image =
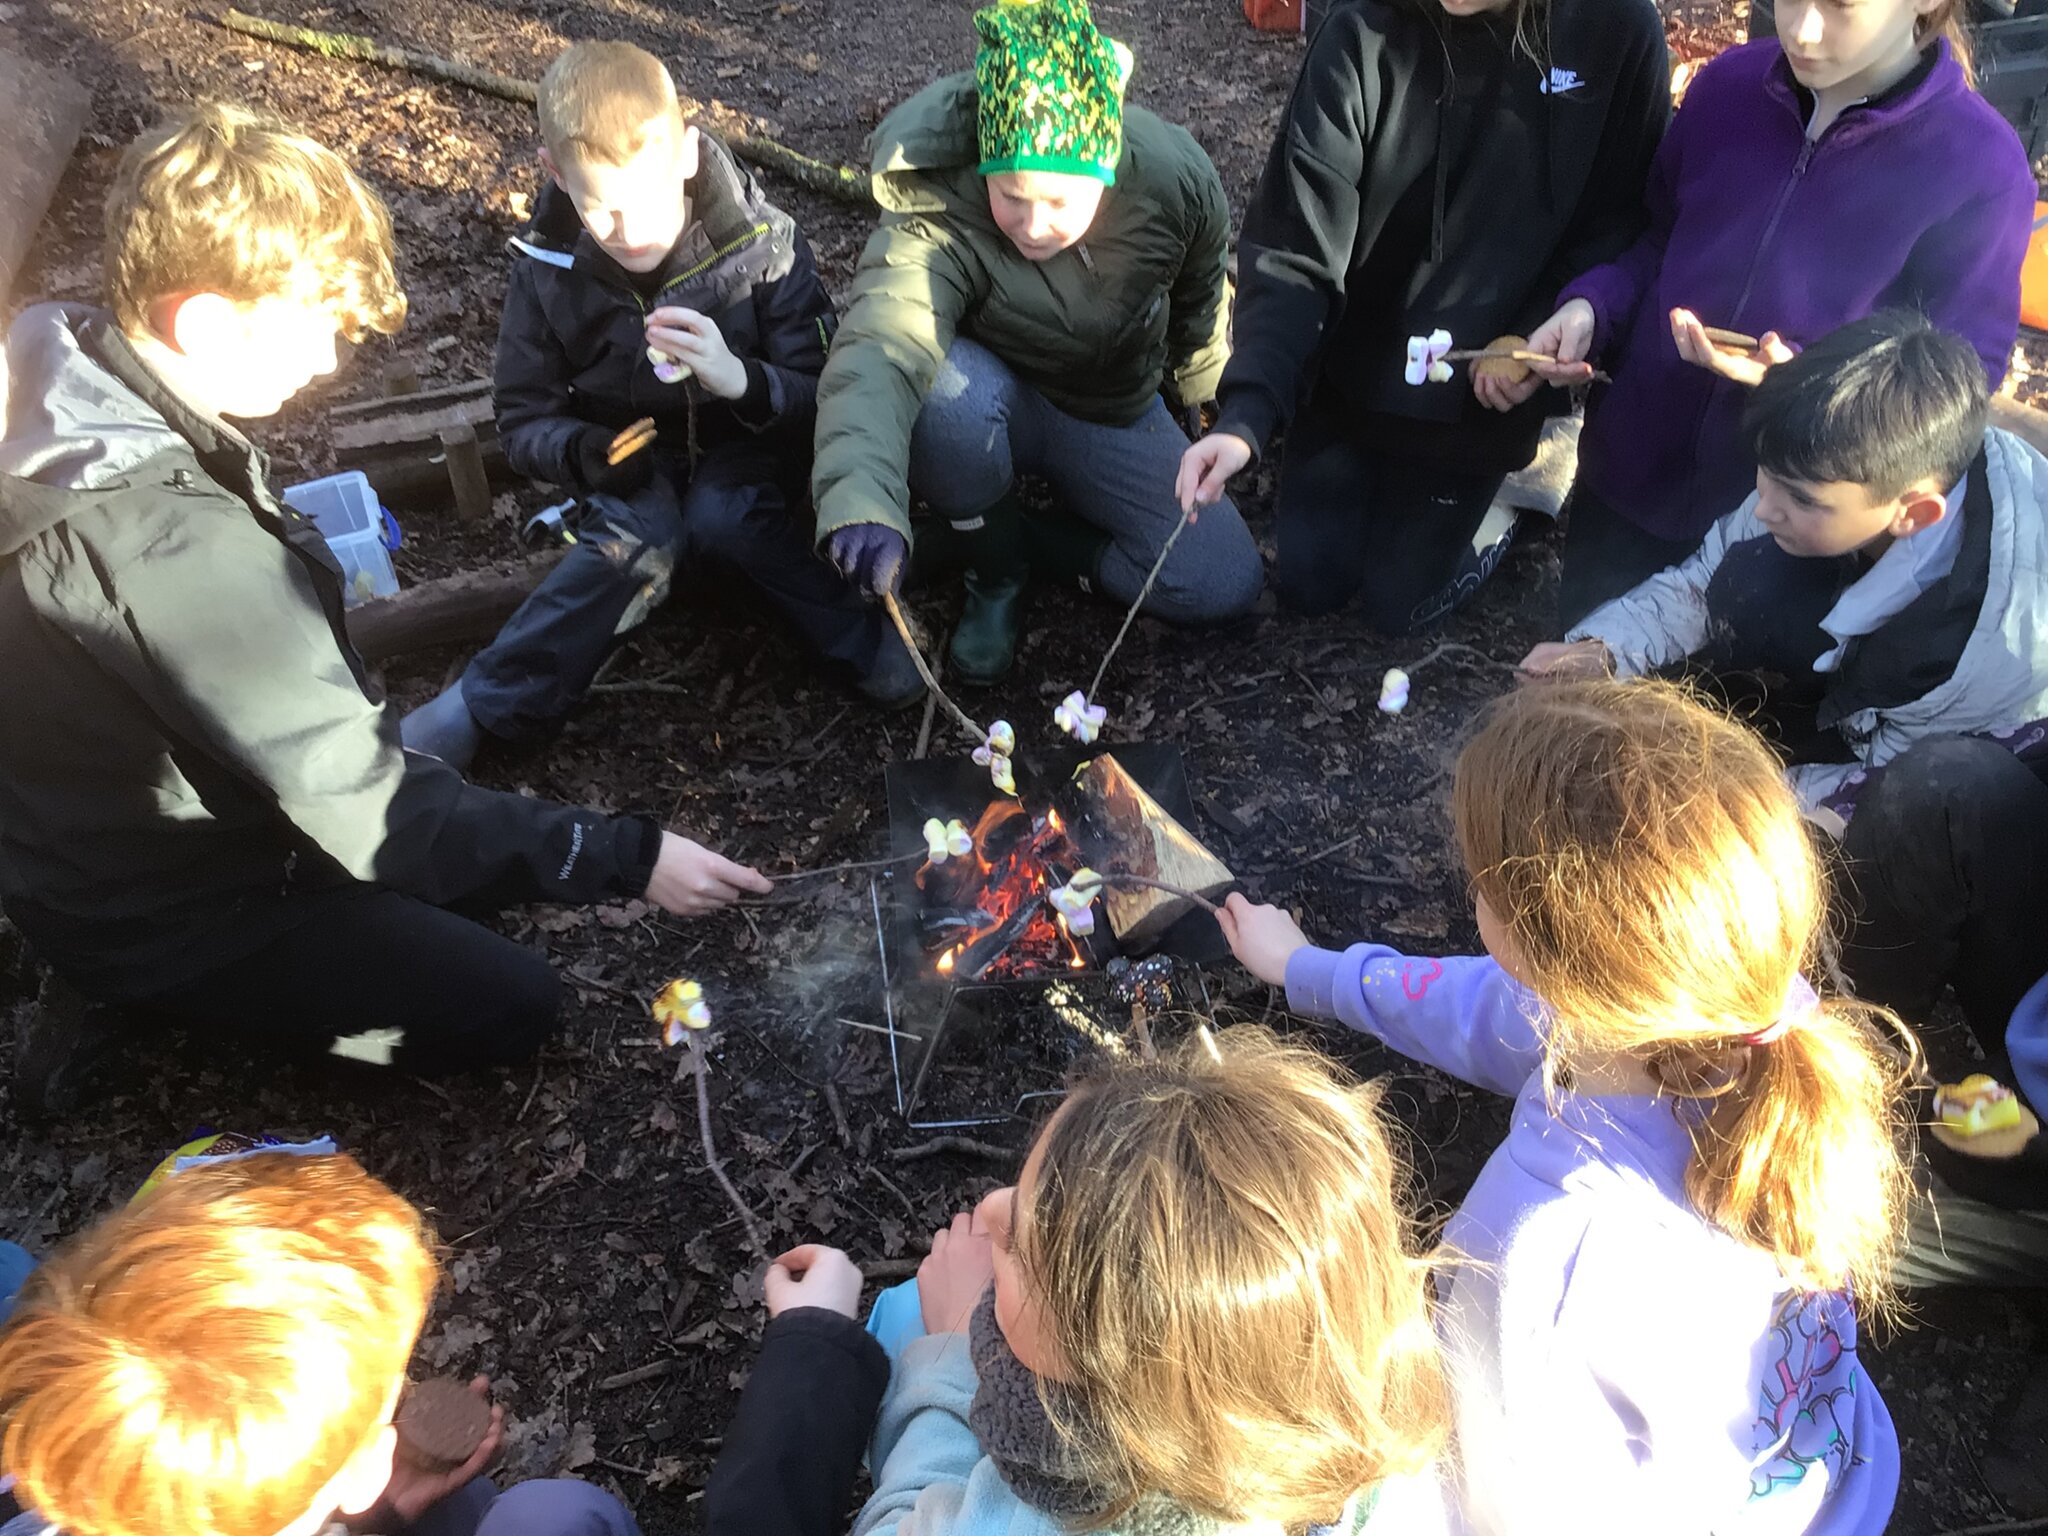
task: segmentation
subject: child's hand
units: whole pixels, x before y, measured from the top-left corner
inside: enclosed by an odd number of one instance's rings
[[[413,1526],[428,1509],[488,1471],[503,1445],[505,1412],[503,1406],[492,1406],[489,1428],[468,1461],[446,1473],[426,1473],[410,1465],[404,1457],[395,1457],[391,1476],[381,1502],[389,1507],[403,1526]],[[479,1374],[470,1384],[471,1391],[487,1400],[489,1396],[489,1379]]]
[[[1569,301],[1533,332],[1528,341],[1526,350],[1554,358],[1555,362],[1531,362],[1533,371],[1552,384],[1567,385],[1589,381],[1595,372],[1588,360],[1594,334],[1596,317],[1590,303],[1582,298]]]
[[[1176,479],[1175,495],[1184,513],[1193,512],[1199,506],[1213,505],[1223,496],[1229,479],[1248,465],[1253,457],[1250,445],[1233,434],[1212,432],[1191,445],[1184,453]]]
[[[843,1250],[823,1245],[806,1243],[783,1253],[770,1264],[764,1284],[766,1306],[771,1319],[794,1308],[809,1307],[827,1309],[850,1319],[857,1317],[863,1274]]]
[[[1565,681],[1606,678],[1613,673],[1613,658],[1605,643],[1596,638],[1575,642],[1543,642],[1534,647],[1516,668],[1517,676],[1523,681]]]
[[[934,1232],[930,1252],[920,1265],[917,1277],[921,1314],[927,1334],[965,1333],[979,1300],[994,1278],[992,1239],[980,1221],[978,1211],[956,1214],[949,1228]]]
[[[735,900],[744,892],[765,895],[773,892],[772,882],[751,868],[737,863],[673,832],[663,831],[656,862],[644,895],[649,902],[679,916],[698,916],[720,909]]]
[[[1704,325],[1695,313],[1676,307],[1669,315],[1675,347],[1682,358],[1719,376],[1749,387],[1757,385],[1772,366],[1792,359],[1797,354],[1774,332],[1764,333],[1754,353],[1724,349],[1709,339]]]
[[[1482,405],[1499,412],[1508,412],[1523,403],[1549,382],[1528,360],[1509,357],[1474,359],[1470,369],[1471,383],[1475,397]],[[1522,336],[1507,334],[1490,341],[1484,350],[1496,352],[1530,352],[1530,343]]]
[[[1236,959],[1256,977],[1274,986],[1285,986],[1288,961],[1295,952],[1310,943],[1300,928],[1288,914],[1274,905],[1253,905],[1242,894],[1232,893],[1216,917]]]
[[[746,368],[730,351],[716,322],[699,312],[676,306],[663,306],[649,314],[645,335],[649,346],[657,348],[691,368],[706,393],[727,400],[739,400],[747,389]]]

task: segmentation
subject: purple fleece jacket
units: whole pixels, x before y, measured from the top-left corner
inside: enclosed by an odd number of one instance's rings
[[[1373,1034],[1395,1049],[1487,1090],[1516,1096],[1510,1130],[1444,1232],[1455,1258],[1439,1276],[1439,1323],[1456,1399],[1455,1504],[1464,1533],[1572,1531],[1579,1536],[1879,1536],[1891,1513],[1899,1477],[1899,1443],[1888,1411],[1858,1362],[1855,1315],[1845,1295],[1795,1290],[1769,1255],[1713,1227],[1694,1211],[1684,1189],[1695,1103],[1665,1097],[1545,1093],[1543,1005],[1488,958],[1412,958],[1381,946],[1359,944],[1340,954],[1307,946],[1291,957],[1286,976],[1290,1007]]]
[[[1977,347],[1994,388],[2005,373],[2017,333],[2020,268],[2031,230],[2036,187],[2016,133],[1969,86],[1943,39],[1932,63],[1871,103],[1849,108],[1811,144],[1804,133],[1810,105],[1773,38],[1733,48],[1701,70],[1657,153],[1646,192],[1650,226],[1620,259],[1588,271],[1564,289],[1559,302],[1584,297],[1596,311],[1595,355],[1608,354],[1614,381],[1590,411],[1580,448],[1580,478],[1587,489],[1649,533],[1668,539],[1696,539],[1754,489],[1755,466],[1738,430],[1747,390],[1680,359],[1669,331],[1670,309],[1691,308],[1705,324],[1755,335],[1774,329],[1796,348],[1883,307],[1910,306]]]

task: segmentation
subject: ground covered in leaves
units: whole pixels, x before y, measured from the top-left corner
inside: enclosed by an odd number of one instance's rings
[[[506,914],[506,931],[548,952],[575,989],[562,1039],[527,1071],[435,1084],[300,1068],[202,1038],[151,1040],[118,1066],[108,1099],[54,1131],[13,1131],[0,1165],[0,1231],[42,1249],[125,1197],[157,1159],[197,1126],[332,1134],[431,1212],[447,1246],[449,1285],[421,1346],[421,1372],[490,1372],[515,1421],[510,1467],[525,1476],[569,1470],[616,1487],[652,1534],[695,1530],[694,1507],[760,1327],[744,1236],[703,1166],[689,1080],[653,1042],[641,1001],[671,974],[703,978],[717,1003],[714,1111],[732,1177],[780,1241],[841,1243],[878,1276],[908,1274],[931,1229],[1015,1168],[990,1155],[893,1156],[927,1138],[898,1114],[883,1020],[865,876],[782,888],[774,904],[685,925],[638,904]],[[1441,809],[1445,775],[1464,725],[1551,621],[1555,547],[1541,538],[1519,547],[1479,606],[1427,641],[1385,642],[1345,616],[1303,624],[1267,613],[1200,639],[1140,622],[1104,689],[1117,736],[1180,746],[1202,813],[1195,829],[1260,898],[1291,904],[1325,941],[1369,935],[1426,952],[1476,943]],[[458,90],[227,35],[175,0],[5,0],[0,23],[95,88],[91,128],[19,291],[88,299],[97,292],[97,209],[119,147],[165,102],[218,93],[277,108],[348,152],[392,203],[413,314],[402,337],[373,343],[262,434],[284,482],[328,471],[326,407],[366,391],[386,363],[404,357],[433,385],[487,374],[503,273],[499,252],[537,187],[528,110]],[[873,856],[884,846],[882,770],[915,750],[918,714],[881,718],[807,668],[747,599],[688,589],[628,649],[563,739],[545,752],[486,759],[483,782],[615,809],[642,808],[772,872]],[[966,0],[270,0],[265,15],[381,37],[529,78],[568,40],[625,36],[662,54],[689,95],[747,111],[809,154],[858,163],[862,139],[891,103],[970,57]],[[1882,1330],[1871,1362],[1905,1438],[1906,1483],[1894,1529],[1909,1536],[1997,1517],[1972,1461],[2033,1340],[2034,1323],[2009,1297],[1931,1298],[1903,1329]],[[1137,50],[1136,98],[1196,132],[1241,208],[1301,53],[1299,39],[1252,33],[1231,1],[1097,0],[1097,17]],[[1504,1106],[1356,1040],[1323,1034],[1329,1048],[1390,1083],[1430,1200],[1453,1203],[1504,1129]],[[1068,596],[1044,595],[1033,609],[1017,674],[969,706],[1039,730],[1057,696],[1087,682],[1117,615]],[[1005,1108],[1052,1081],[1052,1043],[963,1043],[947,1082],[960,1104]],[[400,571],[412,581],[502,556],[537,494],[517,493],[480,529],[414,518]],[[858,212],[770,180],[807,227],[829,280],[842,291],[868,227]],[[1275,996],[1227,966],[1207,978],[1223,1012],[1294,1029]],[[1697,8],[1673,19],[1678,54],[1695,59],[1740,34],[1733,13]],[[1462,644],[1416,671],[1413,705],[1395,720],[1372,707],[1382,670],[1426,656],[1440,639]],[[461,658],[413,656],[387,674],[402,703],[423,699]],[[0,1003],[19,1001],[29,977],[10,950]],[[943,634],[954,597],[922,598],[924,621]],[[1245,501],[1260,536],[1271,538],[1264,485]],[[1021,1146],[1030,1108],[994,1141]]]

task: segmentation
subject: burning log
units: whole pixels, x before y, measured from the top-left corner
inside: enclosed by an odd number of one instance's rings
[[[1113,754],[1104,754],[1082,765],[1074,784],[1081,803],[1081,840],[1097,866],[1179,888],[1212,902],[1234,882],[1234,875],[1124,770]],[[1102,903],[1113,933],[1125,948],[1136,952],[1154,944],[1195,905],[1188,896],[1133,881],[1108,883]]]

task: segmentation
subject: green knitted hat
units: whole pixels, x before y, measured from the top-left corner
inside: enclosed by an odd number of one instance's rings
[[[1133,64],[1130,49],[1105,37],[1095,26],[1086,0],[1001,0],[974,15],[980,42],[977,57],[979,171],[983,176],[1018,170],[1037,170],[1086,175],[1112,185],[1122,149],[1123,89]]]

